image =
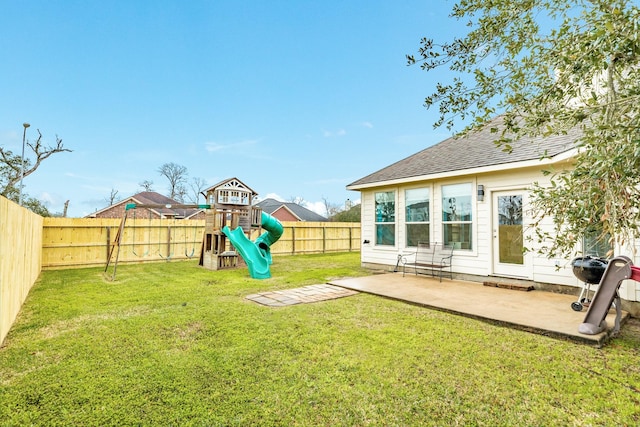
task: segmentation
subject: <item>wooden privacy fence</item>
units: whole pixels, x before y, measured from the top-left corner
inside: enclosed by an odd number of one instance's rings
[[[44,218],[42,241],[42,269],[73,268],[96,266],[105,266],[107,258],[117,234],[121,219],[69,218]],[[204,226],[204,220],[140,219],[128,219],[122,236],[118,263],[131,263],[196,258],[200,256]],[[360,251],[360,223],[308,222],[282,221],[284,231],[282,236],[271,248],[271,254],[303,254],[354,251]],[[260,234],[256,232],[250,239],[254,239]]]
[[[41,269],[42,228],[43,218],[0,196],[0,344],[2,343],[15,319],[31,288],[39,276]]]

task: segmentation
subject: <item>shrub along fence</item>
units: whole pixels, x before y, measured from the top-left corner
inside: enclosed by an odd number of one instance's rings
[[[31,288],[36,281],[41,271],[42,228],[43,218],[0,196],[0,344],[2,343],[15,319]]]
[[[42,245],[42,269],[75,268],[105,265],[109,254],[113,249],[112,245],[116,238],[120,223],[120,219],[66,218],[44,218]],[[204,228],[204,220],[128,219],[121,240],[118,263],[131,263],[198,258],[201,251]],[[360,251],[360,223],[314,222],[302,222],[282,221],[284,231],[282,237],[270,247],[273,255]],[[254,234],[250,239],[255,239],[262,230]]]

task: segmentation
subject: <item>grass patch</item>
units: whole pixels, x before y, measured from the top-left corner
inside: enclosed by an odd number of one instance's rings
[[[205,271],[193,261],[119,266],[117,282],[104,280],[101,269],[46,271],[35,286],[0,352],[0,425],[227,425],[541,425],[640,425],[640,325],[636,319],[626,324],[620,336],[601,349],[524,332],[364,294],[317,303],[271,308],[246,301],[244,295],[321,283],[333,278],[369,274],[359,267],[359,253],[275,257],[270,280],[252,280],[246,270]]]

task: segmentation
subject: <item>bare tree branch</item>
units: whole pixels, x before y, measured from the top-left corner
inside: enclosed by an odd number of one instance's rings
[[[153,191],[152,187],[153,185],[153,181],[149,180],[144,180],[138,184],[144,191]]]
[[[27,155],[23,158],[0,147],[0,154],[2,161],[0,167],[0,171],[4,185],[0,194],[6,195],[12,192],[23,178],[28,176],[34,172],[40,167],[41,163],[55,153],[66,152],[71,152],[72,150],[64,148],[62,139],[56,136],[56,144],[53,146],[45,146],[42,141],[42,134],[38,128],[38,137],[35,143],[26,142],[26,146],[29,147],[35,156],[35,161],[32,165]]]
[[[161,176],[163,176],[167,178],[169,182],[169,187],[170,193],[168,197],[175,200],[182,202],[186,191],[185,185],[188,174],[187,167],[171,162],[163,164],[158,170]]]
[[[121,198],[117,197],[118,191],[112,188],[110,194],[105,200],[109,205],[113,205],[116,202],[120,200],[120,199]]]
[[[193,177],[189,185],[191,192],[190,196],[191,200],[190,201],[195,204],[198,204],[202,192],[207,186],[206,182],[203,178],[197,177]]]

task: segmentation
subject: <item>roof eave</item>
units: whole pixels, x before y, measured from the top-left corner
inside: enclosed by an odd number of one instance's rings
[[[287,211],[296,218],[299,220],[297,221],[302,221],[302,218],[299,216],[294,212],[285,204],[283,204],[283,205],[273,211],[273,213],[274,213],[281,209],[285,209]]]
[[[552,157],[540,159],[534,159],[523,161],[502,164],[450,171],[440,173],[415,176],[374,182],[347,186],[347,190],[357,191],[364,190],[371,188],[392,186],[402,184],[421,181],[427,181],[445,179],[455,177],[481,174],[502,171],[546,166],[563,162],[568,160],[576,155],[577,149],[574,148],[556,155]]]

